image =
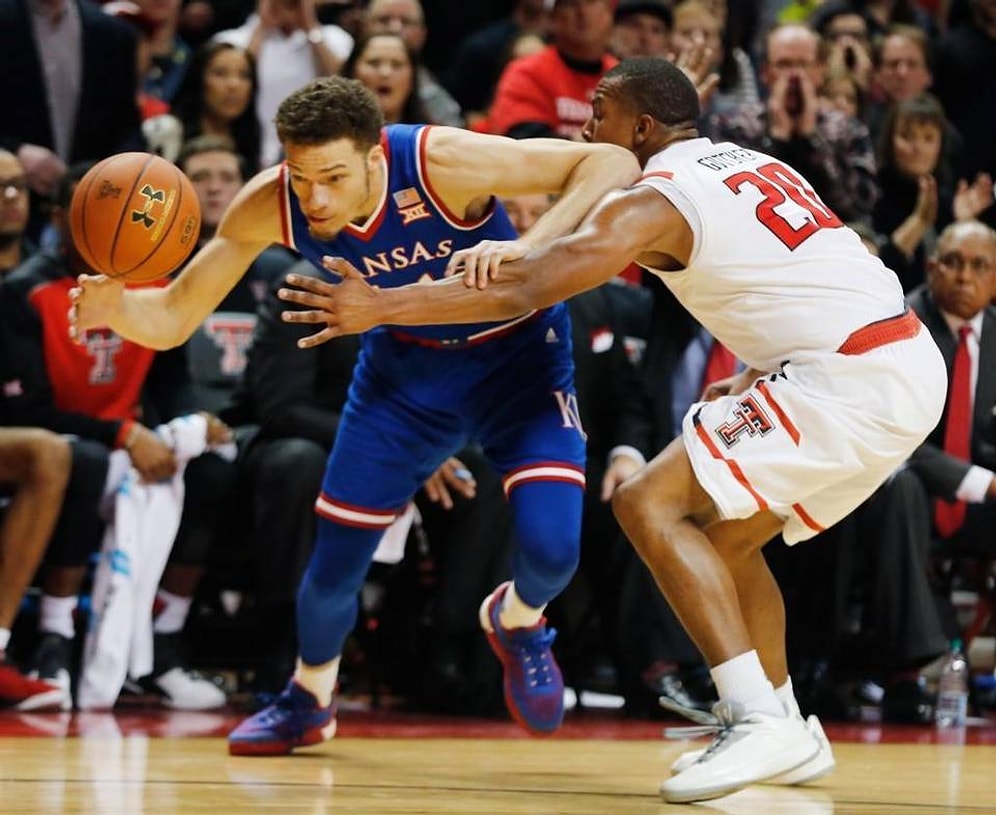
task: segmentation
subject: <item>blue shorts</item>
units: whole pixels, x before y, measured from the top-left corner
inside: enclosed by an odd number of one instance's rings
[[[577,412],[568,308],[559,304],[514,327],[509,333],[478,344],[459,348],[426,347],[402,338],[385,327],[364,335],[361,351],[323,483],[323,497],[345,506],[387,514],[400,510],[443,461],[471,440],[477,440],[500,475],[541,463],[562,466],[584,474],[585,440]]]

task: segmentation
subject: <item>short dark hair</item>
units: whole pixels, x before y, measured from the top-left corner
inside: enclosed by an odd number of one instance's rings
[[[373,147],[380,142],[380,132],[384,122],[381,109],[374,94],[359,81],[338,76],[328,76],[313,80],[287,97],[280,105],[274,120],[281,142],[304,145],[316,145],[345,138],[350,139],[361,149]]]
[[[687,122],[695,124],[700,114],[700,108],[698,94],[690,79],[670,61],[656,57],[634,57],[623,61],[603,75],[603,81],[611,80],[618,84],[622,96],[638,114],[647,113],[662,124],[671,125]]]
[[[194,136],[184,142],[176,159],[175,164],[186,173],[186,164],[189,159],[195,156],[211,152],[221,152],[228,153],[236,157],[242,179],[247,180],[247,164],[245,158],[239,153],[234,140],[227,136],[211,134]]]

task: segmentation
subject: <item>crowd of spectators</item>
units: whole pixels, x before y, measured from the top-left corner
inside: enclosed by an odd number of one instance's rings
[[[256,704],[282,688],[295,667],[295,593],[314,536],[312,507],[359,348],[353,337],[302,352],[274,291],[288,271],[317,274],[287,249],[270,247],[185,346],[166,353],[143,349],[103,329],[72,343],[67,333],[68,288],[86,267],[68,227],[67,209],[75,184],[95,161],[124,150],[149,150],[175,162],[194,184],[203,214],[201,241],[211,237],[226,207],[253,174],[282,160],[272,118],[283,97],[316,76],[343,73],[373,90],[389,123],[441,124],[520,138],[583,138],[597,80],[621,59],[644,55],[671,59],[692,76],[703,95],[700,134],[764,151],[802,172],[815,194],[891,268],[948,361],[953,386],[944,419],[920,450],[855,514],[796,552],[776,541],[766,550],[788,601],[791,668],[802,702],[826,716],[853,717],[858,702],[877,702],[888,721],[926,721],[930,699],[923,672],[962,631],[948,603],[960,560],[996,560],[992,518],[996,497],[996,244],[993,176],[996,172],[996,84],[976,81],[996,70],[996,0],[809,0],[511,0],[470,4],[457,15],[448,3],[409,0],[0,0],[0,98],[8,110],[0,125],[0,477],[6,501],[0,531],[0,709],[72,708],[84,671],[99,668],[97,626],[107,609],[89,606],[89,591],[122,513],[120,462],[149,484],[172,484],[174,535],[147,615],[154,655],[144,675],[128,675],[124,691],[155,694],[173,708],[204,709],[226,704],[226,691],[249,691]],[[588,483],[579,574],[550,610],[568,686],[618,693],[631,716],[658,716],[657,697],[706,708],[712,691],[701,659],[611,515],[613,489],[679,433],[681,417],[710,382],[734,371],[739,363],[681,307],[658,280],[630,267],[614,281],[571,301],[580,414],[588,434]],[[428,482],[370,572],[342,677],[344,686],[392,692],[425,709],[471,714],[501,711],[499,672],[477,627],[477,599],[506,576],[512,531],[498,479],[473,446],[449,464],[473,486],[459,495]],[[182,461],[169,435],[177,417],[198,417],[199,452]],[[551,202],[541,195],[503,202],[517,228],[525,231]]]

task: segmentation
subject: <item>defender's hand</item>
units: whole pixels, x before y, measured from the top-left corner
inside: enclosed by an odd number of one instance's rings
[[[119,309],[125,287],[122,282],[100,275],[80,275],[77,279],[78,285],[70,290],[69,295],[70,304],[69,315],[69,336],[78,343],[87,330],[108,325],[111,318]]]
[[[380,324],[377,302],[377,289],[369,285],[354,266],[342,258],[325,257],[322,262],[326,269],[342,277],[342,282],[335,284],[310,277],[292,274],[287,276],[286,284],[295,288],[280,288],[277,296],[284,301],[307,307],[307,310],[290,310],[282,312],[282,318],[285,322],[324,325],[322,329],[298,341],[298,347],[305,349],[314,347],[336,337],[360,333]]]
[[[484,240],[472,247],[455,252],[446,266],[445,276],[449,277],[462,272],[464,277],[464,283],[467,288],[486,289],[489,280],[496,280],[501,262],[511,261],[524,257],[530,248],[521,240],[498,241]]]

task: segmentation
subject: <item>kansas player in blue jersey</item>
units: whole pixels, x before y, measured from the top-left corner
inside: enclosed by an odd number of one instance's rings
[[[518,544],[512,563],[513,580],[498,587],[481,605],[481,623],[505,671],[505,696],[513,717],[532,733],[552,733],[563,717],[563,681],[550,649],[554,633],[545,626],[544,608],[567,584],[577,564],[584,474],[584,441],[573,388],[569,324],[563,304],[502,319],[455,326],[380,327],[367,333],[317,504],[317,542],[298,595],[300,658],[293,679],[274,704],[239,725],[228,738],[231,754],[274,755],[330,738],[336,725],[333,695],[343,643],[356,621],[358,593],[380,537],[424,480],[471,437],[479,440],[502,478],[515,520]],[[179,345],[207,317],[262,250],[274,242],[296,249],[321,269],[323,256],[345,257],[374,286],[385,288],[441,279],[461,249],[485,271],[570,231],[603,193],[635,181],[639,169],[630,152],[615,147],[542,139],[518,141],[443,127],[384,126],[376,100],[359,82],[333,77],[316,80],[285,99],[275,119],[287,160],[253,178],[231,205],[215,235],[168,287],[127,291],[120,283],[101,276],[83,276],[73,294],[73,332],[105,324],[124,337],[158,349]],[[495,197],[538,192],[559,193],[558,203],[520,240]]]

